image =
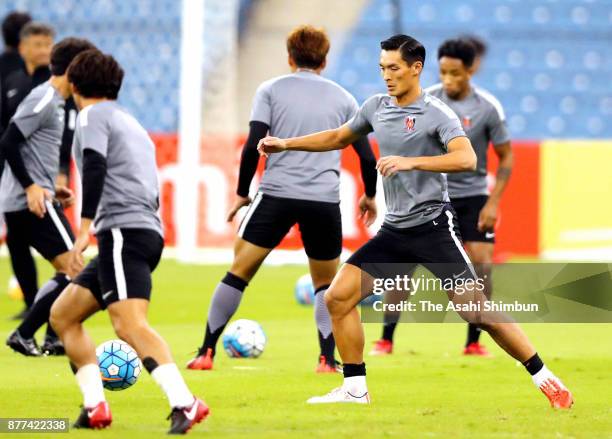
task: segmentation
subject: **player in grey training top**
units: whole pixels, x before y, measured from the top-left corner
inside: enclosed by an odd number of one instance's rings
[[[477,158],[477,169],[473,172],[452,173],[447,176],[449,194],[451,199],[471,197],[478,195],[489,195],[489,190],[487,182],[487,154],[489,143],[493,144],[498,155],[504,157],[505,147],[511,141],[506,125],[504,111],[498,100],[488,92],[478,87],[471,87],[468,80],[466,90],[459,88],[461,95],[455,95],[450,87],[454,78],[450,77],[444,84],[438,84],[425,90],[430,94],[438,98],[449,106],[458,116],[474,148]],[[463,62],[458,58],[454,58],[449,55],[444,55],[440,61],[441,74],[445,79],[447,75],[445,68],[453,69],[460,66],[449,67],[448,63]]]
[[[48,319],[51,305],[69,281],[68,276],[74,275],[69,266],[69,254],[74,238],[69,224],[63,213],[63,207],[73,203],[73,194],[68,188],[55,186],[59,169],[60,149],[64,127],[64,102],[71,94],[66,74],[69,64],[78,53],[94,47],[89,41],[75,38],[67,38],[54,45],[51,56],[51,77],[49,81],[37,87],[22,101],[3,135],[0,146],[9,165],[3,174],[0,203],[6,219],[9,241],[17,241],[23,246],[33,247],[54,266],[56,273],[38,292],[28,315],[17,329],[7,338],[7,345],[21,354],[34,356],[41,355],[34,339],[34,334]],[[48,353],[62,355],[64,350],[52,329],[48,327],[44,348]]]
[[[258,89],[255,96],[250,120],[264,123],[270,127],[269,135],[282,138],[295,137],[327,129],[332,129],[345,123],[353,117],[359,107],[354,97],[336,83],[323,77],[311,69],[300,68],[293,73],[264,82]],[[328,202],[339,202],[340,151],[332,151],[316,154],[300,151],[290,151],[270,157],[266,162],[265,169],[259,188],[263,193],[279,197]]]
[[[172,410],[170,433],[184,433],[207,416],[209,408],[190,392],[173,360],[167,344],[148,323],[147,319],[152,283],[151,275],[159,263],[164,245],[160,220],[157,214],[158,185],[154,146],[144,128],[116,102],[123,78],[123,71],[115,59],[96,50],[84,52],[71,63],[68,75],[80,113],[78,117],[74,143],[83,189],[83,197],[80,230],[71,255],[71,264],[76,272],[83,267],[83,252],[89,244],[90,228],[95,219],[98,253],[63,292],[51,310],[51,322],[64,343],[84,399],[83,408],[74,428],[103,428],[111,425],[112,417],[104,393],[94,345],[82,326],[83,321],[98,310],[107,308],[115,333],[135,349],[143,365],[167,395]]]
[[[376,95],[366,101],[357,114],[347,125],[353,134],[364,135],[373,131],[376,135],[382,156],[404,156],[408,157],[437,156],[447,153],[449,144],[453,139],[466,138],[456,115],[438,99],[422,92],[416,99],[406,106],[397,106],[390,95]],[[423,224],[439,216],[449,199],[445,174],[430,172],[423,169],[408,173],[399,173],[383,180],[387,212],[384,223],[397,228],[409,228]]]
[[[155,156],[155,146],[145,129],[123,108],[114,100],[101,102],[83,109],[78,116],[73,145],[73,152],[77,166],[82,174],[83,164],[83,152],[85,148],[95,151],[107,159],[107,172],[101,198],[95,218],[95,227],[97,231],[108,230],[114,228],[142,228],[151,229],[164,236],[160,218],[157,212],[159,208],[159,186]]]
[[[33,89],[20,105],[16,113],[11,120],[23,135],[25,142],[21,149],[21,155],[26,169],[33,181],[46,190],[51,194],[55,194],[55,183],[59,169],[59,149],[64,128],[64,99],[54,87],[48,81]],[[11,212],[28,209],[28,204],[26,192],[9,167],[3,174],[2,178],[0,200],[0,211]]]
[[[204,340],[196,357],[187,364],[190,369],[207,370],[212,368],[217,342],[225,326],[237,309],[245,288],[267,256],[281,241],[294,224],[298,224],[305,251],[308,256],[312,281],[315,292],[315,319],[318,331],[320,350],[316,372],[336,372],[334,353],[335,347],[328,313],[323,301],[324,293],[336,272],[342,247],[342,229],[339,203],[340,151],[332,151],[316,154],[298,151],[289,151],[268,158],[258,193],[251,204],[249,187],[258,163],[257,142],[267,134],[286,137],[297,136],[334,128],[347,122],[359,108],[355,99],[338,84],[319,76],[325,65],[330,44],[327,36],[322,30],[307,26],[299,26],[291,32],[287,39],[291,73],[265,82],[257,89],[252,109],[249,135],[242,154],[237,194],[238,198],[228,217],[230,221],[241,207],[252,204],[239,228],[235,248],[234,262],[226,275],[216,288],[209,311]],[[372,223],[376,215],[374,199],[376,188],[375,159],[366,136],[355,140],[354,147],[360,158],[365,191],[359,202],[362,215],[366,215],[366,224]]]
[[[428,93],[438,98],[450,107],[459,118],[477,156],[477,171],[453,173],[447,174],[448,188],[453,208],[457,214],[459,228],[468,256],[474,264],[479,277],[485,280],[487,298],[491,293],[491,265],[493,254],[494,230],[500,197],[506,185],[512,166],[512,154],[509,134],[506,127],[504,113],[500,103],[489,93],[470,84],[471,71],[476,54],[475,47],[464,39],[452,39],[443,43],[438,50],[441,83],[426,89]],[[386,313],[382,338],[375,343],[370,355],[384,355],[392,352],[393,344],[393,336],[399,313]],[[479,342],[480,330],[477,325],[469,324],[464,354],[485,356],[489,353]],[[500,163],[495,185],[490,196],[487,179],[487,155],[489,143],[492,143]],[[388,295],[389,303],[399,303],[407,298],[406,294],[399,294],[395,292]]]
[[[464,39],[453,39],[443,42],[438,51],[438,55],[441,83],[429,89],[430,93],[437,96],[451,107],[459,117],[477,155],[477,168],[475,172],[448,174],[449,192],[453,206],[458,216],[459,228],[464,241],[466,250],[480,277],[486,280],[486,293],[489,298],[492,291],[491,278],[491,265],[493,258],[495,228],[498,215],[498,207],[512,170],[513,158],[509,133],[507,129],[503,108],[497,99],[485,90],[471,85],[470,81],[477,52],[473,44]],[[464,353],[468,355],[488,355],[486,349],[479,343],[480,329],[475,325],[469,324],[468,333]],[[491,144],[499,162],[495,183],[490,192],[487,180],[487,161],[489,144]]]
[[[378,95],[368,100],[352,121],[336,129],[288,139],[269,137],[261,140],[258,149],[264,155],[290,150],[323,151],[343,148],[365,132],[373,131],[380,142],[381,154],[377,167],[384,179],[386,201],[390,212],[378,234],[350,257],[337,274],[325,297],[332,319],[333,330],[344,365],[344,384],[326,395],[309,399],[308,403],[369,403],[363,358],[364,332],[356,306],[362,298],[371,294],[374,279],[380,279],[385,284],[399,274],[390,264],[397,264],[407,271],[417,264],[425,265],[435,276],[455,286],[459,278],[464,286],[469,278],[474,286],[475,275],[459,238],[453,209],[447,204],[446,181],[442,173],[476,170],[476,157],[469,140],[464,134],[457,117],[446,104],[422,91],[419,79],[425,59],[425,48],[416,40],[405,35],[396,35],[381,43],[380,68],[390,96]],[[513,357],[523,363],[535,382],[554,407],[569,408],[572,403],[571,393],[544,365],[526,336],[519,327],[502,316],[491,312],[466,313],[463,307],[461,318],[472,321],[476,318],[500,346]],[[455,305],[480,306],[486,298],[478,290],[470,288],[468,292],[448,290],[448,295]]]

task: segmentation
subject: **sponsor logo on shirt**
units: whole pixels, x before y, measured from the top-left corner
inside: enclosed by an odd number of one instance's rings
[[[462,119],[462,124],[465,129],[467,129],[471,128],[472,124],[472,121],[470,116],[464,116]]]
[[[415,117],[407,116],[405,122],[405,127],[406,131],[410,132],[414,131],[415,127],[415,121],[416,123]]]

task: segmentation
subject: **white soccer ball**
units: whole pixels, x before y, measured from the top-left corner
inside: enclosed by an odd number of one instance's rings
[[[306,305],[313,305],[315,298],[315,292],[314,288],[310,274],[307,273],[303,275],[297,280],[295,288],[295,296],[296,300],[299,304]]]
[[[257,358],[263,353],[267,340],[264,332],[260,324],[252,320],[240,319],[231,323],[226,329],[223,336],[223,345],[225,350],[229,357],[234,358]]]

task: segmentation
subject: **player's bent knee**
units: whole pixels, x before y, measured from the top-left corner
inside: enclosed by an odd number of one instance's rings
[[[330,288],[326,292],[324,298],[325,298],[325,302],[331,316],[334,317],[341,317],[347,314],[352,308],[351,304],[350,297],[346,295],[340,294],[335,290]]]
[[[146,321],[128,321],[127,319],[119,318],[113,318],[112,324],[114,329],[116,333],[119,338],[125,341],[129,344],[134,345],[134,339],[138,334],[149,330],[149,327]]]
[[[54,331],[59,335],[63,333],[67,325],[66,320],[62,318],[62,310],[56,301],[52,306],[50,312],[49,318],[49,322]]]
[[[49,322],[56,333],[61,334],[68,327],[73,323],[73,319],[72,319],[67,311],[69,308],[69,304],[66,303],[66,298],[64,294],[60,294],[58,298],[52,305],[49,316]]]

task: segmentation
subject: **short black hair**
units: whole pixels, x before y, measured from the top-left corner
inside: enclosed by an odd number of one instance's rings
[[[459,38],[455,39],[450,39],[443,42],[438,50],[438,60],[445,56],[452,58],[460,59],[465,67],[471,67],[476,56],[476,50],[473,44],[464,39]]]
[[[87,98],[98,98],[117,99],[124,75],[124,71],[112,55],[103,53],[97,50],[89,50],[78,55],[71,64],[68,70],[68,81],[73,84],[79,94]]]
[[[409,36],[401,34],[397,34],[381,42],[380,45],[382,50],[399,50],[404,61],[409,65],[410,65],[417,61],[420,61],[424,64],[426,56],[426,51],[424,46],[417,40]]]
[[[27,38],[31,36],[37,36],[41,35],[46,36],[53,38],[55,37],[55,30],[49,25],[45,23],[36,21],[30,21],[22,27],[20,31],[19,36],[20,42]]]
[[[485,41],[481,38],[475,35],[462,35],[460,38],[470,43],[474,46],[476,53],[476,57],[481,57],[485,56],[488,50],[488,47]]]
[[[2,34],[5,46],[10,47],[14,49],[18,47],[20,39],[20,32],[24,25],[33,20],[32,18],[28,13],[24,12],[15,11],[8,14],[4,19],[2,23]]]
[[[51,75],[60,76],[64,75],[69,66],[76,56],[82,52],[97,48],[91,42],[85,39],[69,37],[62,40],[53,46],[51,57]]]

